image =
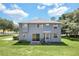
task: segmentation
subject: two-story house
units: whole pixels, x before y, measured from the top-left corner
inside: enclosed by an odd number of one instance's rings
[[[33,21],[22,22],[24,23],[19,23],[19,40],[26,40],[32,42],[30,43],[35,43],[48,42],[61,42],[61,26],[60,22],[55,21],[51,21],[50,19],[50,21],[42,20],[31,20]]]

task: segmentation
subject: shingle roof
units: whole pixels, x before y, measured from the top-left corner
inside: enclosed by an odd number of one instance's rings
[[[32,20],[24,22],[21,23],[61,23],[57,21],[55,21],[51,20],[53,21],[49,20],[50,21],[46,20],[36,19],[37,20]]]

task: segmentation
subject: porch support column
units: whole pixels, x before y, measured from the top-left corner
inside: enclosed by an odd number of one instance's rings
[[[50,33],[48,33],[49,35],[49,40],[50,38]]]
[[[46,40],[46,32],[45,34],[45,42]]]

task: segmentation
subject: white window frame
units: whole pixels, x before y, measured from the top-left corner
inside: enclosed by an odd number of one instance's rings
[[[51,24],[46,24],[44,25],[49,26]]]
[[[23,27],[21,28],[25,28],[28,27],[28,24],[23,24]]]

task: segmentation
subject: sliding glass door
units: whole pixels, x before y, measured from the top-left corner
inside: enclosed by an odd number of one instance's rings
[[[32,41],[40,41],[40,34],[32,34]]]

